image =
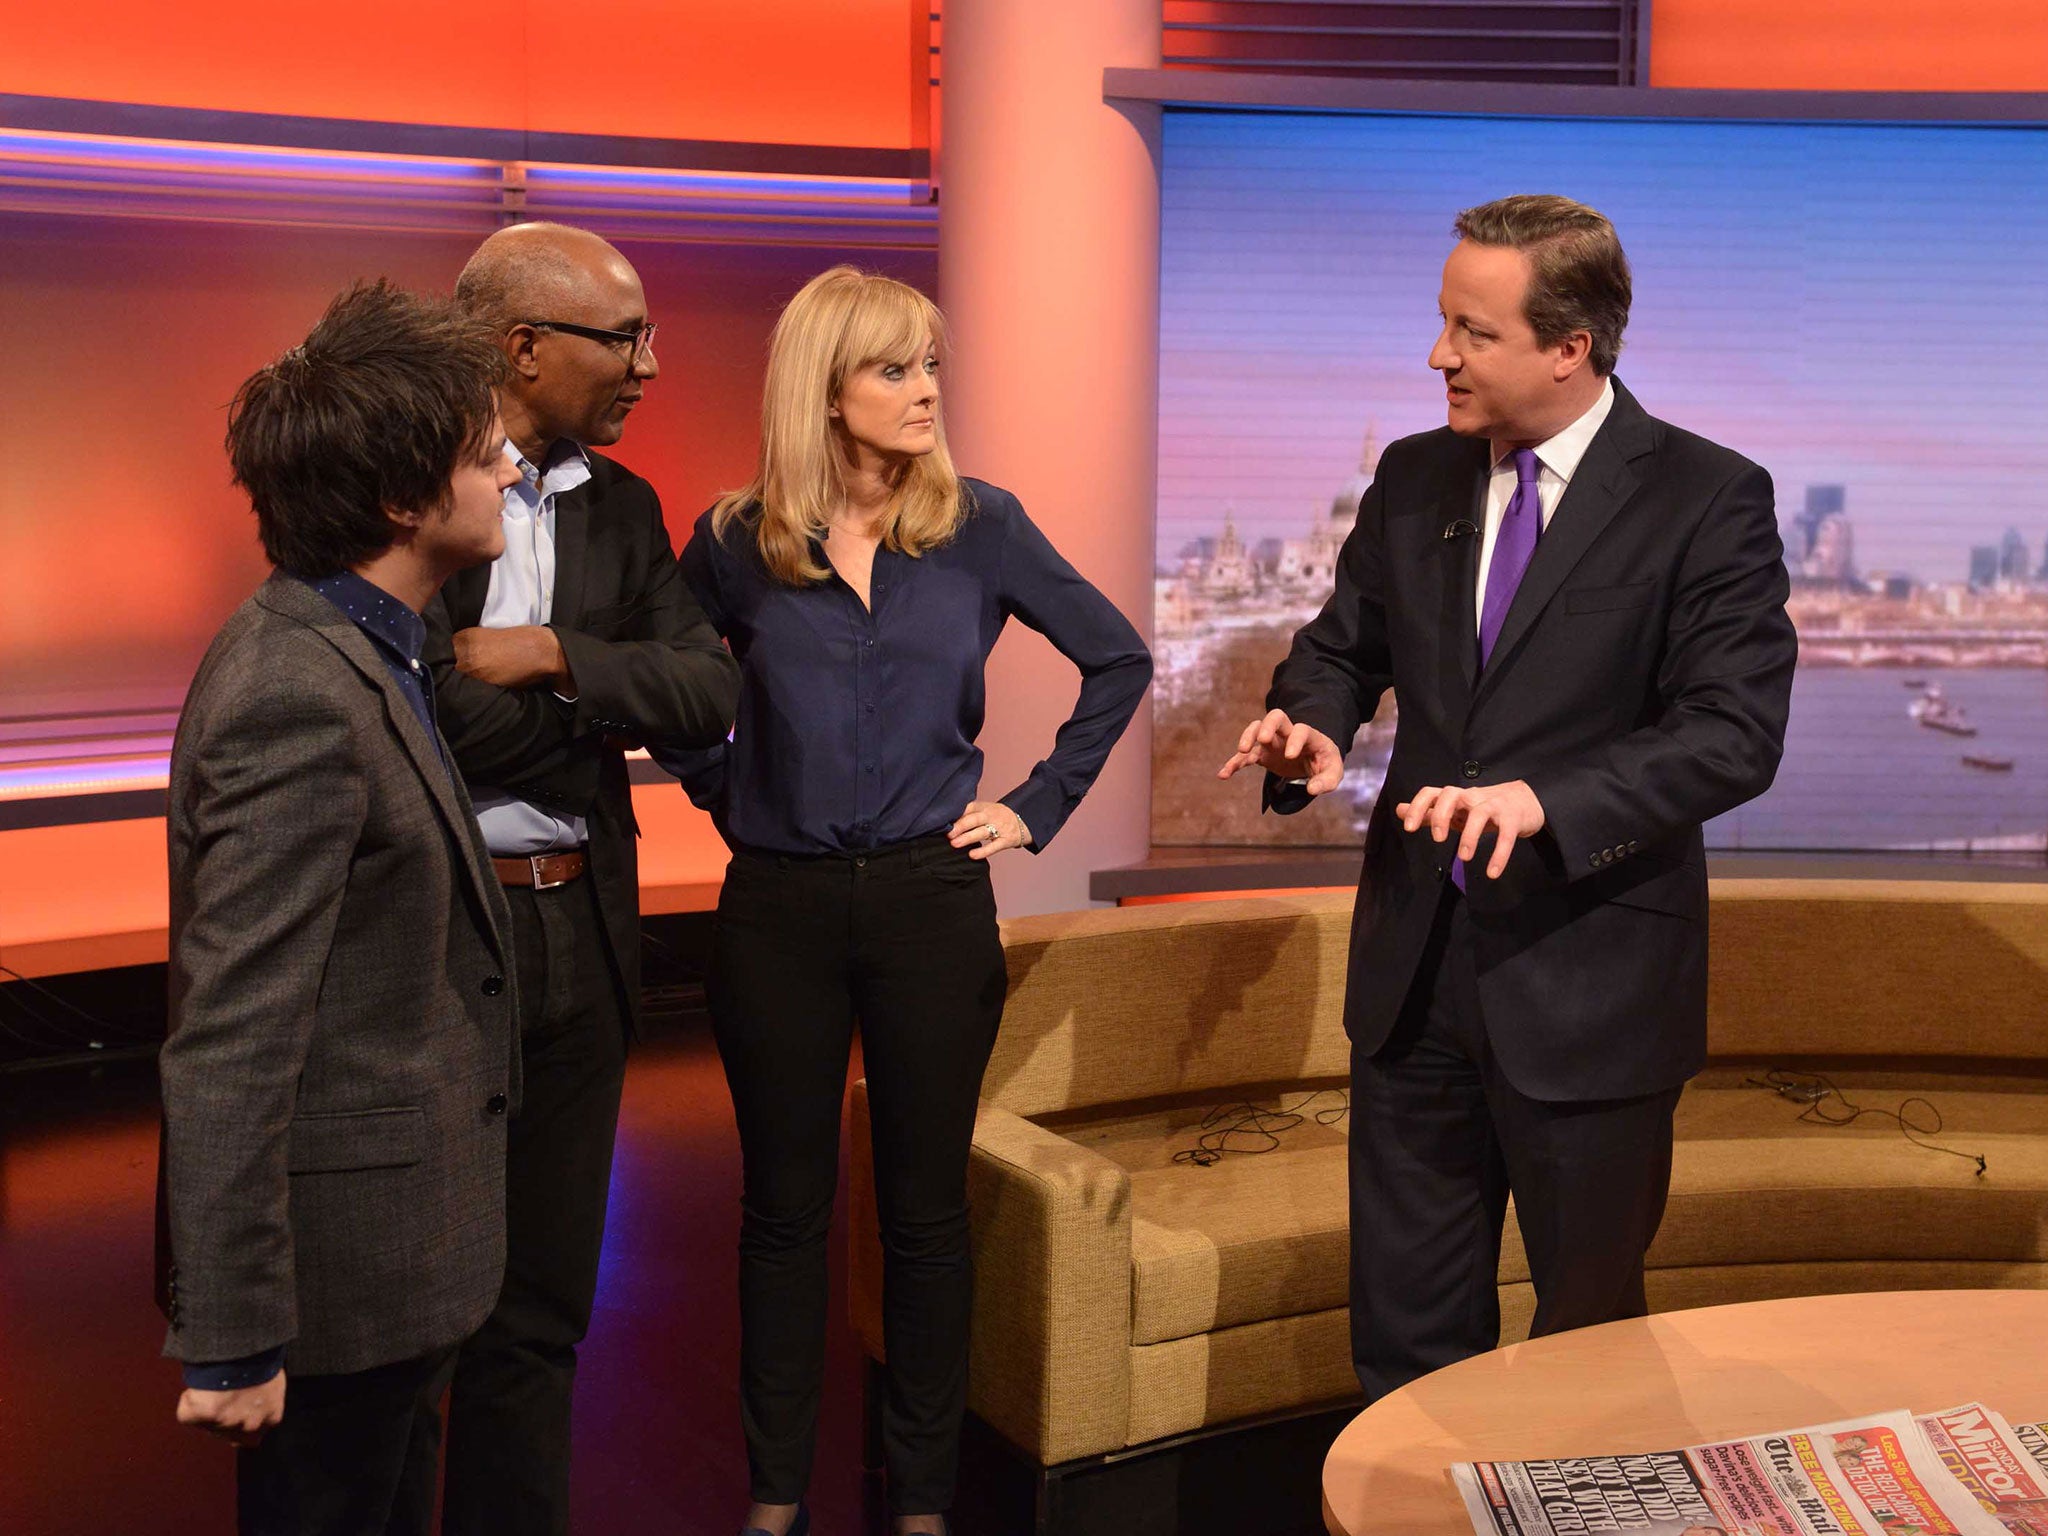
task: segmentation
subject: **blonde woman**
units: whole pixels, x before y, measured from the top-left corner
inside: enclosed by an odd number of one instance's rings
[[[957,476],[944,443],[938,375],[945,325],[931,301],[902,283],[839,266],[810,281],[785,308],[771,340],[757,477],[705,513],[681,559],[686,578],[743,669],[734,738],[713,752],[670,760],[733,849],[717,917],[709,1001],[741,1136],[745,1174],[741,1243],[742,1407],[753,1484],[747,1530],[801,1536],[825,1357],[828,1239],[846,1066],[857,1020],[874,1110],[874,1156],[885,1262],[884,1322],[889,1375],[883,1429],[890,1507],[897,1533],[941,1532],[952,1496],[965,1391],[971,1285],[965,1177],[979,1088],[1003,1006],[1006,976],[987,859],[1014,849],[1043,849],[1081,800],[1132,716],[1150,678],[1150,654],[1125,617],[1060,557],[1008,492]],[[1081,672],[1080,698],[1045,760],[1001,799],[978,799],[987,653],[1012,615],[1044,634]]]

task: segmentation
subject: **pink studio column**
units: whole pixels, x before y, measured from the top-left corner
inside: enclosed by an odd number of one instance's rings
[[[961,472],[1010,488],[1059,550],[1151,639],[1156,471],[1159,229],[1158,108],[1114,108],[1102,100],[1104,68],[1160,66],[1161,0],[945,0],[944,106],[938,296],[954,332],[944,377],[949,441]],[[1046,853],[999,855],[995,878],[1002,913],[1012,916],[1086,906],[1089,871],[1142,859],[1149,848],[1150,702],[1142,707],[1088,798]],[[1040,637],[1013,622],[990,660],[983,794],[991,797],[1018,783],[1047,752],[1077,693],[1073,668]]]

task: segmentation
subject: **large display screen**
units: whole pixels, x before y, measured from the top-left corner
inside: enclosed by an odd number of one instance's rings
[[[1157,844],[1356,844],[1377,793],[1395,727],[1392,697],[1359,736],[1342,789],[1299,816],[1261,816],[1250,784],[1218,785],[1213,772],[1260,701],[1291,634],[1329,595],[1334,557],[1387,441],[1443,425],[1442,389],[1427,369],[1441,269],[1459,210],[1514,191],[1564,192],[1610,215],[1635,269],[1635,303],[1618,374],[1651,414],[1738,449],[1774,475],[1801,646],[1785,759],[1771,792],[1707,827],[1714,847],[2041,852],[2048,848],[2048,202],[2048,129],[1893,124],[1808,124],[1169,112],[1165,134],[1153,840]]]

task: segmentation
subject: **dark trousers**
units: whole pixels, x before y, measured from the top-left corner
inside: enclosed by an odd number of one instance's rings
[[[837,1148],[852,1030],[859,1022],[873,1114],[873,1150],[884,1261],[884,1332],[888,1369],[882,1429],[890,1508],[897,1514],[937,1513],[951,1505],[965,1395],[971,1293],[966,1171],[981,1082],[1002,1012],[1006,975],[987,866],[949,847],[941,835],[856,857],[787,858],[739,853],[731,861],[719,906],[708,999],[743,1146],[744,1186],[740,1247],[742,1414],[755,1500],[774,1504],[799,1500],[810,1476],[825,1359],[828,1235],[837,1180]]]
[[[442,1350],[424,1357],[348,1374],[287,1376],[284,1415],[256,1447],[236,1452],[239,1536],[427,1536],[431,1526],[440,1443],[436,1388],[453,1350]]]
[[[1538,1298],[1532,1333],[1537,1335],[1645,1314],[1643,1258],[1663,1214],[1670,1176],[1673,1114],[1679,1088],[1626,1099],[1552,1103],[1528,1097],[1507,1080],[1493,1056],[1482,1014],[1469,911],[1450,888],[1394,1032],[1376,1053],[1354,1050],[1350,1153],[1353,1354],[1358,1376],[1369,1402],[1434,1369],[1498,1346],[1497,1268],[1506,1207],[1511,1191]]]
[[[578,1346],[588,1332],[594,1303],[626,1054],[626,1020],[592,879],[588,876],[552,889],[507,887],[518,971],[523,1082],[521,1107],[509,1127],[506,1176],[507,1262],[502,1292],[492,1315],[459,1352],[450,1393],[444,1531],[460,1536],[557,1536],[568,1531],[571,1406]]]

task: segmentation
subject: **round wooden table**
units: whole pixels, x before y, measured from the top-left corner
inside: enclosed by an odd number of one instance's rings
[[[1979,1399],[2015,1423],[2048,1420],[2048,1291],[1940,1291],[1839,1295],[1738,1304],[1661,1314],[1531,1340],[1452,1365],[1387,1396],[1360,1414],[1336,1440],[1324,1467],[1324,1518],[1334,1536],[1471,1536],[1472,1527],[1445,1470],[1460,1461],[1529,1459],[1663,1450],[1902,1407],[1920,1414]]]

